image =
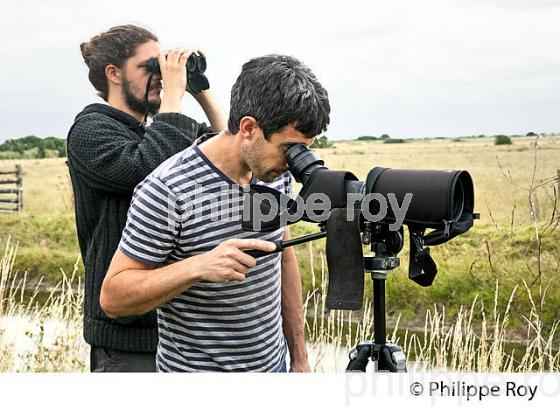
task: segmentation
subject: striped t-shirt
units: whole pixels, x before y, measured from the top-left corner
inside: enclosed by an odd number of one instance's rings
[[[284,361],[287,346],[282,331],[281,304],[281,254],[277,253],[257,259],[257,265],[248,271],[244,280],[224,283],[199,282],[157,309],[159,340],[156,363],[159,372],[183,371],[278,371]],[[273,241],[282,240],[284,229],[261,233],[244,231],[241,224],[243,209],[243,189],[236,185],[207,159],[196,145],[210,136],[203,136],[192,146],[165,161],[136,187],[119,247],[122,252],[136,260],[157,266],[169,264],[210,250],[229,238],[256,238]],[[284,174],[269,184],[255,179],[250,183],[265,185],[291,195],[291,180],[289,174]]]

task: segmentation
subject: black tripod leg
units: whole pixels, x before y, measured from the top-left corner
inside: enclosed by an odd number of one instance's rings
[[[371,358],[371,354],[372,346],[367,344],[363,345],[358,345],[350,354],[350,360],[347,366],[346,371],[358,371],[365,372],[368,363]]]
[[[402,351],[399,347],[392,343],[388,343],[380,347],[378,362],[378,370],[383,371],[383,370],[391,372],[406,372],[406,358]]]

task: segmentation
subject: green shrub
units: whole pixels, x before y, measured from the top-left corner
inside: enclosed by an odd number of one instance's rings
[[[44,139],[32,135],[16,139],[9,139],[0,145],[0,159],[28,159],[52,157],[66,157],[66,140],[62,138],[52,137],[48,137]]]
[[[0,159],[21,159],[22,155],[20,153],[13,151],[0,151]]]
[[[495,138],[495,145],[511,145],[512,143],[512,141],[510,137],[505,135],[497,135]]]
[[[384,144],[404,143],[407,142],[403,139],[400,139],[397,138],[393,139],[388,139],[384,140]]]

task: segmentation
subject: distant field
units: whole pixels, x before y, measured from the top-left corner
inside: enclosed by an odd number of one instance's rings
[[[49,158],[47,159],[9,160],[0,160],[0,169],[13,169],[14,164],[20,164],[22,167],[24,194],[24,214],[42,215],[51,214],[61,214],[68,213],[73,211],[72,196],[72,190],[66,164],[66,158]]]
[[[476,197],[476,210],[481,213],[481,219],[469,234],[433,250],[441,271],[433,286],[427,289],[419,288],[406,278],[407,252],[403,252],[402,267],[388,279],[388,310],[393,313],[400,312],[412,320],[417,312],[436,303],[445,304],[454,312],[462,305],[470,303],[475,294],[480,294],[487,303],[493,300],[496,279],[504,287],[503,304],[507,303],[509,292],[515,285],[523,286],[523,280],[531,284],[536,298],[546,284],[550,284],[543,309],[549,319],[555,317],[560,301],[560,286],[554,278],[558,276],[560,229],[544,231],[540,244],[540,258],[541,274],[537,275],[537,243],[528,204],[528,190],[534,174],[536,184],[542,179],[555,177],[560,166],[560,137],[539,138],[537,152],[534,148],[535,138],[513,138],[513,146],[495,146],[492,138],[466,139],[457,143],[451,140],[420,140],[399,144],[384,144],[379,141],[336,142],[333,148],[317,150],[329,168],[350,170],[363,180],[371,168],[378,166],[398,168],[447,169],[468,169],[474,178]],[[30,271],[32,276],[45,275],[53,280],[60,277],[60,269],[71,271],[79,252],[76,239],[71,188],[64,159],[53,158],[40,160],[0,160],[0,169],[13,167],[14,162],[21,164],[23,172],[24,210],[21,214],[0,214],[0,251],[9,236],[20,244],[15,269]],[[297,250],[306,290],[311,288],[311,264],[313,261],[315,278],[321,280],[321,243],[315,243],[311,246],[301,245]],[[554,187],[558,182],[551,182],[538,192],[533,200],[535,217],[542,226],[553,214]],[[512,308],[518,312],[518,321],[530,302],[520,296]],[[293,235],[312,230],[310,226],[292,227]]]
[[[329,168],[351,170],[361,179],[365,179],[369,170],[376,166],[397,168],[434,169],[467,169],[474,179],[476,198],[476,208],[481,214],[483,223],[491,223],[489,210],[499,223],[509,225],[511,221],[511,212],[514,205],[518,208],[515,223],[529,224],[529,215],[526,211],[527,207],[527,193],[511,185],[503,175],[498,164],[498,158],[505,172],[509,171],[515,183],[525,188],[529,187],[532,176],[534,160],[533,144],[536,138],[514,138],[511,146],[495,146],[493,138],[474,138],[456,142],[449,140],[427,140],[413,141],[402,144],[385,144],[376,141],[361,142],[357,141],[336,143],[334,148],[319,150]],[[555,137],[539,138],[538,145],[536,179],[554,176],[560,167],[560,137]],[[539,200],[541,217],[544,217],[549,209],[544,197]]]
[[[477,210],[481,212],[483,222],[491,224],[488,209],[497,221],[507,224],[511,222],[511,210],[515,204],[519,209],[517,223],[527,224],[529,220],[528,212],[524,212],[527,202],[526,192],[513,186],[503,175],[498,164],[498,158],[505,172],[509,171],[515,183],[525,188],[530,185],[534,162],[533,144],[536,138],[513,138],[513,145],[505,146],[495,146],[492,138],[474,138],[455,143],[450,140],[417,140],[401,144],[384,144],[378,141],[364,141],[336,142],[333,148],[317,150],[329,168],[349,170],[355,173],[360,179],[365,179],[369,170],[376,166],[399,168],[434,169],[467,169],[473,177],[475,184]],[[72,209],[72,192],[64,158],[51,158],[39,160],[0,160],[0,169],[13,167],[15,163],[21,163],[24,177],[24,201],[26,213],[37,215],[69,213]],[[554,176],[560,167],[560,137],[540,137],[538,143],[536,179]],[[545,216],[548,210],[543,197],[540,212]]]

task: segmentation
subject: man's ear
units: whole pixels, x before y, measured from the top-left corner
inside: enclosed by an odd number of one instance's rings
[[[245,116],[240,120],[239,131],[242,137],[246,139],[252,140],[255,136],[255,131],[259,128],[258,123],[254,117],[249,116]]]
[[[121,85],[122,83],[122,70],[112,64],[110,64],[105,67],[105,74],[109,82],[114,84],[117,85]]]

